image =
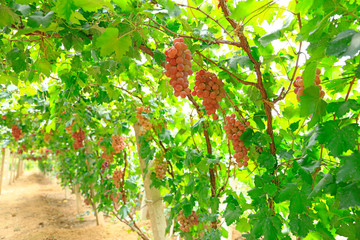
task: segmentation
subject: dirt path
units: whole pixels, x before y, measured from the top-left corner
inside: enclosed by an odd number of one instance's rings
[[[121,223],[113,223],[110,218],[106,218],[106,224],[103,226],[96,226],[95,219],[90,208],[84,205],[82,207],[83,217],[82,221],[76,213],[75,196],[69,193],[68,199],[65,199],[65,191],[52,180],[40,173],[26,173],[13,184],[9,186],[5,184],[2,195],[0,195],[0,239],[13,240],[86,240],[136,240],[138,236],[134,233],[128,233],[129,228],[125,225]]]

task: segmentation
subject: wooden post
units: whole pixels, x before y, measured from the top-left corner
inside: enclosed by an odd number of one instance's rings
[[[140,157],[140,154],[138,154],[139,156],[141,170],[145,189],[146,201],[149,211],[151,225],[153,236],[155,240],[165,240],[166,238],[165,232],[166,228],[166,221],[164,211],[163,204],[161,196],[159,189],[150,186],[151,182],[150,177],[150,170],[145,175],[146,165],[145,160]],[[140,127],[138,123],[135,123],[134,126],[135,133],[138,153],[140,153],[139,135]]]
[[[94,185],[92,182],[90,185],[90,190],[91,202],[94,212],[96,219],[97,226],[102,225],[104,225],[105,221],[104,222],[104,217],[102,212],[98,212],[96,203],[94,203],[93,199],[95,195],[95,192],[93,187]],[[91,148],[89,145],[85,147],[85,152],[86,154],[91,153]],[[87,162],[86,160],[87,167],[90,174],[93,172],[90,166],[90,164],[89,159]]]
[[[76,184],[75,187],[76,204],[77,210],[77,214],[80,215],[81,211],[81,198],[79,190],[79,184]]]
[[[11,159],[10,172],[9,185],[11,185],[14,181],[14,175],[13,177],[14,171],[15,157],[15,153],[13,152],[9,155],[11,155]]]
[[[0,194],[1,196],[2,186],[2,185],[4,174],[5,158],[5,148],[2,148],[2,160],[1,164],[0,177]]]
[[[16,174],[16,178],[17,180],[20,176],[21,166],[21,157],[19,157],[17,163],[18,163],[17,166]]]
[[[141,221],[145,221],[145,220],[149,219],[149,213],[148,209],[149,210],[148,206],[146,202],[146,194],[147,193],[143,192],[143,195],[141,203],[140,213],[140,217]]]

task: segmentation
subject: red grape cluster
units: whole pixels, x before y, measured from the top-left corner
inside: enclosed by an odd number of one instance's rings
[[[179,221],[180,225],[180,229],[185,232],[189,232],[190,231],[190,227],[194,226],[199,224],[198,215],[193,210],[192,213],[187,217],[185,217],[185,216],[182,210],[181,210],[179,215],[177,217],[177,221]]]
[[[85,197],[84,202],[86,205],[90,205],[91,203],[90,199],[86,198]]]
[[[155,157],[154,166],[155,164],[155,171],[156,177],[162,180],[165,177],[167,168],[167,163],[168,162],[164,161],[164,157],[161,153],[157,153]]]
[[[72,136],[75,140],[73,144],[74,149],[76,150],[81,148],[84,147],[83,142],[84,138],[85,140],[85,135],[84,131],[80,130],[82,129],[80,127],[77,131],[72,134]]]
[[[122,179],[124,175],[123,171],[121,170],[115,170],[113,174],[113,181],[115,185],[116,188],[120,188]]]
[[[110,162],[106,160],[106,161],[103,162],[101,166],[102,170],[102,173],[106,172],[105,171],[109,166]]]
[[[144,108],[144,107],[140,106],[142,107],[137,107],[137,112],[136,117],[139,121],[140,127],[140,135],[143,135],[152,128],[152,125],[148,119],[142,115],[143,112],[147,113],[151,112],[150,111],[149,107]]]
[[[112,136],[112,145],[114,149],[115,153],[120,153],[121,150],[125,148],[125,137],[121,136]]]
[[[16,125],[12,125],[12,136],[16,139],[14,140],[19,141],[23,134],[22,135],[22,130]]]
[[[217,120],[218,116],[215,111],[220,107],[219,103],[225,96],[224,84],[221,79],[217,78],[215,74],[208,72],[204,70],[199,70],[201,71],[196,72],[194,92],[193,90],[192,95],[197,96],[203,99],[202,104],[203,104],[208,115],[214,114],[212,119]]]
[[[304,90],[303,76],[298,76],[294,82],[293,83],[293,84],[295,88],[294,91],[296,95],[297,93],[297,100],[300,101],[300,96],[304,95],[303,89]],[[318,86],[320,89],[319,95],[321,99],[322,98],[325,96],[325,92],[323,91],[321,86],[320,85],[321,81],[319,76],[321,72],[321,70],[320,69],[316,69],[316,76],[314,81],[314,85]]]
[[[188,76],[193,74],[191,67],[192,65],[190,61],[191,59],[191,52],[188,47],[184,42],[184,38],[175,38],[174,41],[174,45],[165,51],[166,59],[167,63],[165,67],[167,71],[165,73],[166,76],[171,78],[169,82],[172,86],[174,90],[174,96],[184,98],[191,93],[189,86]]]
[[[236,116],[237,115],[233,114],[230,116],[226,116],[226,123],[224,127],[226,133],[229,140],[231,140],[233,144],[233,148],[235,151],[234,157],[239,167],[243,167],[241,166],[247,167],[249,158],[247,155],[249,148],[245,148],[243,141],[239,139],[241,135],[242,135],[246,128],[246,126],[248,126],[251,124],[247,121],[245,122],[245,126],[240,120],[236,120]]]

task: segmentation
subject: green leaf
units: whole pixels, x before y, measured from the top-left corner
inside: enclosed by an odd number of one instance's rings
[[[48,77],[49,77],[52,70],[52,66],[51,65],[47,60],[43,59],[38,62],[38,70]]]
[[[293,196],[295,192],[298,192],[297,185],[297,183],[288,183],[283,190],[281,190],[279,194],[275,199],[276,202],[282,202],[288,200],[290,200],[292,196]]]
[[[320,118],[326,114],[326,106],[327,106],[326,102],[321,99],[319,95],[319,87],[317,86],[310,86],[312,87],[305,88],[304,91],[304,95],[300,97],[301,101],[300,102],[300,114],[302,117],[306,117],[310,115],[311,114],[313,114],[313,119],[317,120],[316,121],[316,122],[320,120]]]
[[[122,11],[127,12],[131,11],[132,9],[130,0],[113,0],[114,3],[119,6],[122,10]]]
[[[124,36],[123,36],[118,39],[117,40],[114,44],[115,44],[115,50],[116,56],[118,60],[122,60],[121,59],[130,48],[132,45],[132,41],[130,36],[128,35]]]
[[[356,146],[356,140],[358,137],[359,126],[356,124],[350,124],[342,128],[339,127],[340,121],[328,121],[323,124],[319,129],[318,134],[319,132],[318,138],[317,138],[320,144],[325,144],[325,147],[329,149],[331,153],[335,156],[339,156],[340,155],[348,150],[354,149]]]
[[[43,28],[47,28],[50,24],[52,20],[54,13],[53,11],[49,11],[44,17],[42,12],[35,12],[33,15],[29,16],[28,21],[28,26],[33,27],[31,28],[36,28],[42,26]]]
[[[339,201],[339,206],[341,209],[345,209],[351,207],[360,206],[360,184],[356,183],[351,183],[353,184],[350,184],[345,187],[340,188],[337,194],[337,198]]]
[[[326,174],[316,185],[311,193],[309,194],[308,199],[315,197],[318,193],[328,185],[334,182],[334,178],[333,175],[329,174]]]
[[[333,55],[337,56],[341,56],[348,48],[353,36],[356,32],[354,29],[349,29],[340,33],[330,42],[328,47],[326,51],[327,55],[331,56]]]
[[[2,28],[6,26],[8,26],[17,22],[18,16],[18,15],[13,12],[10,8],[6,6],[1,4],[0,7],[0,28]]]
[[[329,103],[327,107],[327,112],[331,113],[335,113],[336,118],[340,118],[346,114],[351,108],[353,111],[357,111],[360,109],[360,105],[357,101],[353,99],[349,99],[348,101],[336,102]]]
[[[248,56],[246,55],[235,55],[229,59],[228,63],[230,67],[237,71],[238,69],[238,65],[243,68],[253,66],[250,64],[252,64]]]
[[[100,52],[101,56],[108,56],[114,52],[116,50],[114,49],[121,46],[116,46],[117,43],[117,39],[119,34],[119,30],[116,28],[107,28],[103,34],[99,37],[97,39],[96,43],[96,47],[100,48]]]
[[[164,128],[163,127],[159,136],[160,140],[166,144],[169,144],[171,139],[171,133],[168,129]]]
[[[339,157],[344,161],[342,164],[339,168],[339,170],[336,175],[336,181],[337,183],[342,182],[360,182],[360,163],[359,159],[360,159],[360,152],[356,152],[349,156]]]
[[[157,2],[163,6],[168,12],[169,15],[173,17],[175,17],[181,14],[181,10],[178,5],[173,2],[172,0],[158,0]]]
[[[76,0],[75,2],[74,0],[74,5],[78,7],[83,9],[85,11],[90,11],[88,12],[99,10],[97,9],[101,9],[105,6],[110,7],[112,6],[108,4],[110,4],[109,1],[103,0]]]
[[[275,167],[275,163],[276,163],[274,156],[268,152],[263,152],[258,158],[258,160],[257,160],[261,167],[268,168],[266,169],[271,169]]]
[[[360,64],[359,64],[356,69],[355,72],[355,76],[356,78],[360,78]]]
[[[280,38],[282,35],[281,30],[276,30],[278,31],[275,31],[271,33],[263,35],[259,40],[262,46],[265,47],[273,41]]]
[[[290,201],[290,205],[289,210],[290,208],[291,213],[295,213],[300,214],[306,211],[306,205],[304,200],[304,196],[299,192],[293,192],[293,196],[292,196]]]
[[[303,76],[303,81],[305,89],[306,88],[314,85],[314,82],[316,74],[317,63],[318,62],[309,60],[306,64],[305,69],[302,76]]]
[[[73,11],[75,8],[73,1],[74,0],[61,0],[56,2],[55,11],[59,17],[66,19],[68,22],[71,16]]]
[[[297,214],[290,214],[289,218],[290,220],[289,227],[290,225],[290,230],[298,236],[301,237],[306,237],[310,230],[314,230],[313,222],[311,218],[308,215],[304,214],[299,215]]]
[[[224,214],[225,221],[227,225],[230,225],[236,221],[241,216],[242,212],[238,202],[234,196],[230,195],[229,195],[225,201],[227,204]]]
[[[25,61],[25,53],[15,48],[14,47],[11,51],[6,54],[7,61],[8,61],[16,73],[18,73],[25,70],[27,65]]]

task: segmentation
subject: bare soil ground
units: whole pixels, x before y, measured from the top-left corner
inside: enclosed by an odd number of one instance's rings
[[[76,211],[75,195],[69,193],[67,199],[65,199],[65,191],[52,180],[40,173],[28,172],[22,176],[11,185],[4,184],[2,195],[0,195],[0,240],[4,239],[9,240],[94,240],[134,240],[138,239],[137,234],[129,231],[129,227],[122,223],[114,223],[111,219],[106,217],[104,226],[96,226],[95,218],[90,208],[83,203],[82,210],[83,213],[89,212],[89,214],[84,214],[82,221]]]

